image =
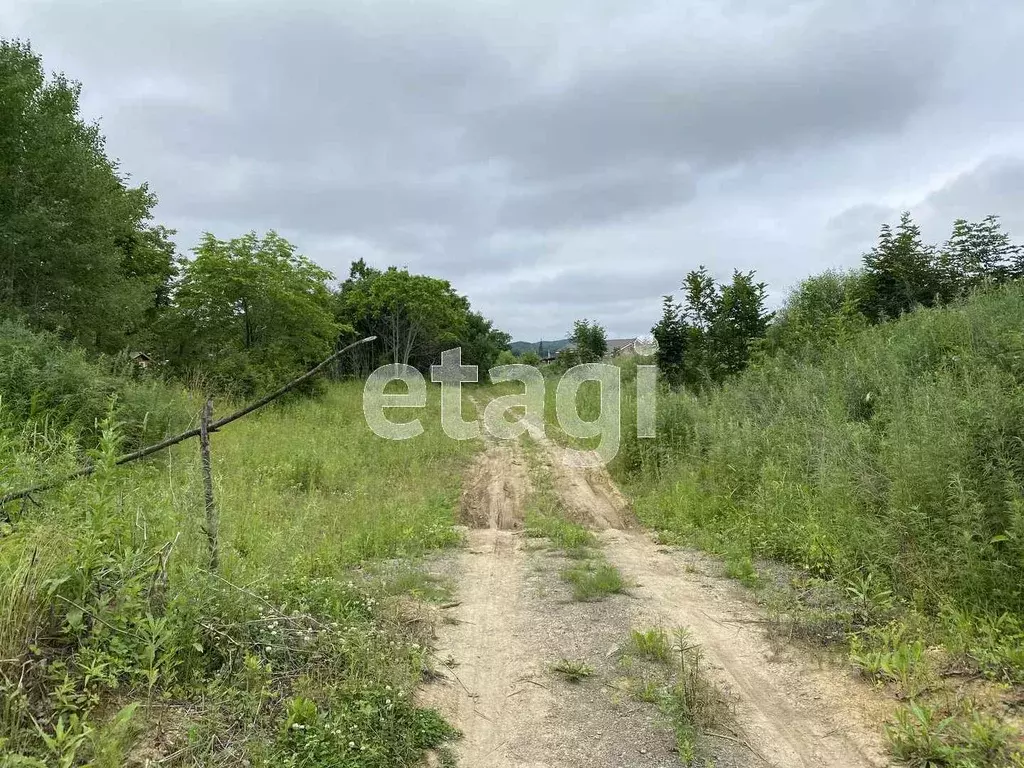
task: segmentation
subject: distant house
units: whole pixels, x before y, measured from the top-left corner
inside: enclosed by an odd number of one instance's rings
[[[617,339],[611,339],[607,340],[607,350],[605,356],[609,358],[618,357],[629,357],[637,354],[636,344],[639,339],[635,338]]]
[[[143,369],[148,368],[153,362],[151,357],[143,351],[138,351],[131,354],[130,358],[134,364]]]
[[[551,348],[547,348],[544,355],[541,359],[541,361],[546,363],[553,362],[557,359],[559,354],[563,352],[568,352],[574,350],[577,346],[573,343],[568,343],[561,346],[556,350],[552,350]]]
[[[651,353],[638,348],[638,343],[643,341],[640,337],[618,339],[607,339],[605,359],[620,357],[629,357],[639,354],[647,355]],[[554,351],[549,348],[545,348],[544,353],[541,357],[541,362],[547,363],[555,361],[561,352],[570,352],[576,348],[576,344],[568,343]]]

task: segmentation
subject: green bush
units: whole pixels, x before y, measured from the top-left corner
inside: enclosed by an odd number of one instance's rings
[[[152,374],[139,370],[126,358],[92,358],[80,347],[64,343],[53,334],[33,331],[18,322],[8,320],[0,322],[0,423],[36,425],[46,432],[67,432],[87,445],[94,445],[99,436],[98,425],[113,405],[115,418],[122,423],[122,432],[129,447],[157,441],[167,434],[185,426],[193,409],[182,389],[167,384]]]

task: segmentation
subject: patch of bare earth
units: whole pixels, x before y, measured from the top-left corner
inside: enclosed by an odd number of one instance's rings
[[[625,498],[605,469],[601,466],[595,452],[583,452],[558,445],[549,439],[540,425],[530,423],[529,434],[541,447],[543,467],[550,475],[569,519],[597,530],[629,528],[634,521]]]
[[[871,692],[838,668],[818,666],[796,657],[779,661],[760,625],[756,610],[736,583],[712,575],[711,560],[693,552],[666,550],[629,526],[631,516],[624,498],[603,470],[566,465],[564,449],[543,438],[540,443],[543,466],[569,515],[599,531],[605,554],[631,584],[630,593],[594,603],[574,602],[558,571],[567,563],[563,555],[530,543],[521,532],[524,502],[529,493],[529,475],[523,448],[516,443],[489,444],[469,474],[462,504],[469,546],[441,565],[458,583],[457,605],[438,627],[435,651],[441,676],[422,690],[423,703],[437,707],[465,735],[454,747],[464,768],[543,768],[561,766],[642,768],[679,765],[672,734],[656,706],[636,701],[624,688],[618,656],[631,628],[686,626],[703,649],[711,677],[733,702],[736,718],[719,734],[705,738],[705,764],[721,768],[772,765],[782,768],[886,766],[878,735],[882,715]],[[551,670],[563,658],[585,661],[595,673],[580,683],[569,683]]]
[[[749,744],[773,766],[888,766],[880,738],[880,727],[891,705],[841,667],[824,661],[816,663],[794,654],[782,658],[774,651],[762,627],[762,618],[737,583],[712,575],[718,569],[712,559],[692,551],[671,551],[657,546],[646,534],[608,531],[601,535],[606,555],[634,585],[631,592],[663,626],[686,626],[694,641],[701,644],[714,681],[734,697],[737,720]]]
[[[463,523],[473,529],[519,530],[523,526],[523,506],[530,487],[528,471],[521,451],[516,444],[489,442],[471,467],[464,483],[460,512]]]

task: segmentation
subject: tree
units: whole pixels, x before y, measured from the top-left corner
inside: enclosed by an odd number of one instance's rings
[[[467,311],[462,336],[457,343],[462,349],[462,363],[477,365],[480,369],[480,377],[485,376],[487,371],[496,364],[499,354],[507,349],[511,341],[510,335],[493,327],[493,323],[476,312]]]
[[[997,216],[990,215],[980,222],[970,222],[964,219],[956,220],[950,237],[940,250],[939,263],[945,285],[944,298],[952,298],[961,296],[986,283],[999,283],[1024,276],[1021,271],[1023,248],[1012,243],[1008,233],[1003,232]]]
[[[682,383],[694,389],[701,389],[708,381],[717,381],[712,330],[721,305],[720,290],[705,266],[701,266],[687,274],[681,287],[685,298],[678,311],[685,328],[687,355],[682,373]]]
[[[508,349],[502,349],[495,360],[494,365],[499,366],[512,365],[520,363],[520,359],[515,356],[515,354]]]
[[[336,315],[339,320],[355,329],[356,334],[377,335],[376,348],[385,362],[409,364],[421,369],[428,367],[445,347],[458,345],[460,340],[474,332],[466,327],[475,321],[469,319],[469,301],[456,293],[448,281],[422,275],[410,274],[407,270],[391,267],[383,271],[368,266],[361,259],[352,265],[349,279],[344,282],[337,296]]]
[[[767,285],[762,282],[754,282],[754,272],[743,273],[735,270],[731,283],[722,286],[715,304],[716,312],[710,326],[710,356],[713,367],[713,376],[718,382],[727,376],[736,374],[745,369],[750,359],[752,342],[764,337],[773,315],[766,310],[765,305]]]
[[[764,337],[773,315],[765,310],[766,284],[754,281],[754,272],[744,273],[735,271],[731,283],[717,285],[705,266],[687,274],[683,284],[684,303],[676,303],[672,295],[664,296],[662,319],[651,330],[659,346],[658,363],[664,377],[672,384],[686,386],[696,390],[742,371],[749,364],[752,343]]]
[[[519,361],[521,364],[537,367],[541,362],[541,358],[538,353],[531,351],[526,351],[520,356]]]
[[[913,221],[909,212],[904,212],[894,234],[888,225],[883,225],[877,245],[864,258],[864,274],[861,284],[860,308],[874,323],[889,318],[895,318],[919,305],[931,306],[943,292],[942,272],[937,262],[934,249],[922,242],[919,228]]]
[[[589,363],[601,360],[607,352],[607,342],[605,329],[597,323],[584,319],[575,321],[573,328],[569,336],[570,340],[575,346],[576,357],[579,363]]]
[[[26,43],[0,40],[0,312],[23,316],[30,324],[73,337],[92,350],[116,351],[155,321],[159,303],[166,302],[174,268],[174,250],[169,231],[149,223],[156,199],[145,186],[129,187],[105,152],[98,126],[82,121],[79,109],[80,85],[59,75],[47,80],[40,60]]]
[[[863,276],[860,271],[845,272],[828,271],[805,279],[791,293],[769,327],[766,336],[765,351],[770,354],[785,352],[792,355],[816,354],[864,327],[866,320],[858,308],[858,299],[861,294],[860,282]]]
[[[684,385],[687,359],[687,347],[691,329],[683,318],[681,305],[675,302],[672,295],[665,295],[663,299],[663,310],[661,319],[652,329],[652,334],[658,346],[656,360],[661,376],[674,385]]]
[[[682,287],[685,299],[682,314],[687,323],[702,333],[709,333],[715,319],[719,313],[721,300],[719,289],[705,266],[701,265],[698,269],[692,271],[687,274]]]
[[[217,387],[248,394],[289,378],[329,355],[341,329],[331,313],[330,273],[298,254],[293,245],[273,231],[260,238],[254,231],[232,240],[219,240],[208,232],[194,250],[195,258],[183,263],[182,276],[175,293],[175,306],[165,337],[168,356],[177,371],[199,368]]]

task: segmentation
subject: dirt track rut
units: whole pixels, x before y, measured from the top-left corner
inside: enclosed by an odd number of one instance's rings
[[[626,501],[605,472],[566,464],[564,450],[550,442],[535,427],[530,430],[542,449],[543,464],[568,515],[598,531],[605,555],[631,583],[630,594],[597,603],[574,603],[558,577],[562,556],[530,547],[521,533],[524,503],[530,491],[530,477],[523,449],[518,443],[489,443],[468,476],[462,504],[469,545],[445,566],[459,585],[453,617],[439,627],[436,652],[446,679],[425,687],[424,702],[438,707],[465,735],[455,747],[463,768],[549,768],[573,766],[637,768],[678,765],[671,735],[654,707],[636,702],[616,686],[615,652],[633,626],[688,627],[694,640],[702,645],[712,678],[734,700],[738,739],[715,742],[715,768],[754,766],[856,768],[887,765],[878,739],[880,708],[871,693],[841,670],[773,653],[755,610],[738,585],[717,575],[718,564],[697,552],[660,547],[633,525]],[[569,685],[550,672],[552,664],[560,658],[585,658],[599,673],[584,685]]]

